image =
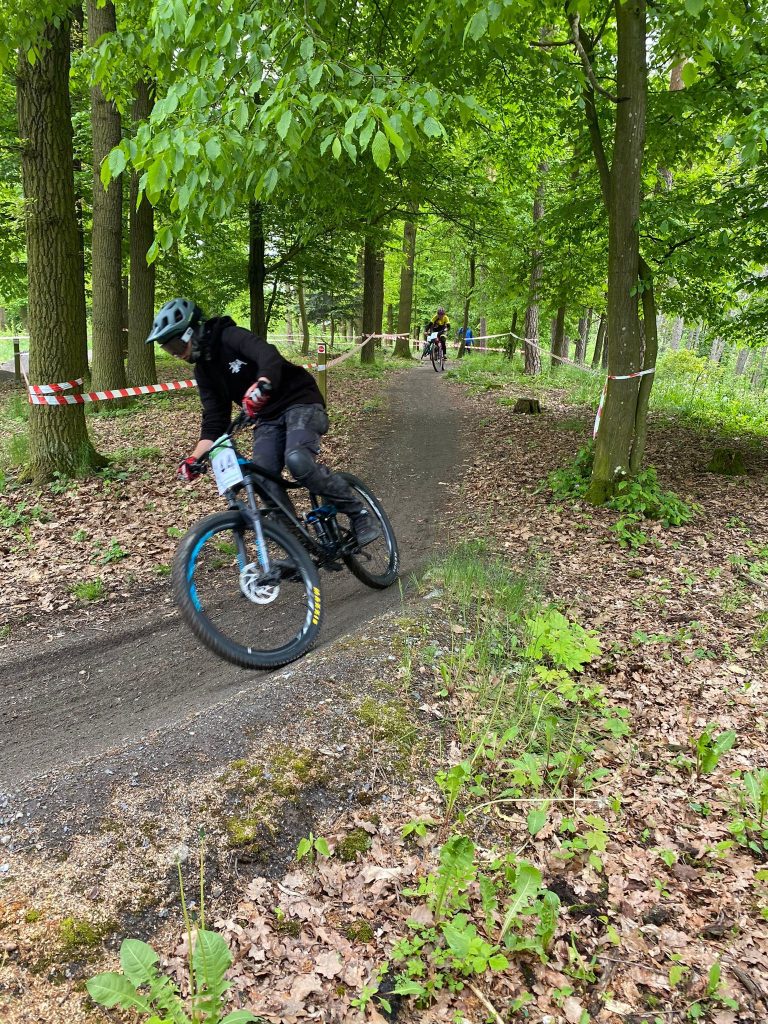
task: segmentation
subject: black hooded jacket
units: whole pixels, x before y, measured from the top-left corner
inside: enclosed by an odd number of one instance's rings
[[[266,421],[276,418],[292,405],[325,404],[313,375],[303,368],[286,360],[276,347],[237,325],[227,316],[206,321],[199,357],[195,364],[195,374],[203,410],[200,439],[215,440],[225,432],[230,422],[232,403],[241,404],[245,391],[261,377],[269,378],[274,391],[259,418]]]

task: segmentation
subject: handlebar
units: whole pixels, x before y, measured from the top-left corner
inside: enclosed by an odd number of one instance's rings
[[[225,436],[229,438],[233,437],[254,421],[242,408],[241,410],[231,423],[225,432]],[[208,452],[202,454],[196,461],[197,466],[202,473],[206,472],[212,453],[215,449],[213,446]],[[273,387],[270,382],[264,381],[259,386],[257,390],[262,395],[266,396],[272,393]]]

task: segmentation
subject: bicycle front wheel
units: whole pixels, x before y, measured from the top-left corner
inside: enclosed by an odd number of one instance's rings
[[[439,372],[442,358],[442,352],[439,343],[434,342],[430,354],[432,365],[435,372]]]
[[[396,581],[399,571],[399,553],[395,533],[382,506],[364,482],[351,474],[343,472],[338,474],[349,484],[356,498],[360,501],[380,530],[379,537],[352,554],[343,556],[345,564],[356,577],[368,586],[375,589],[385,589]]]
[[[275,668],[292,661],[304,654],[316,641],[320,628],[322,609],[317,571],[305,549],[290,535],[273,523],[262,521],[264,549],[259,552],[255,532],[238,511],[229,511],[212,515],[192,526],[180,543],[173,563],[172,580],[175,600],[185,621],[201,642],[219,656],[244,668]]]

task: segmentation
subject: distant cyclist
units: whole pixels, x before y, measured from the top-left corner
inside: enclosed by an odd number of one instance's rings
[[[450,327],[450,321],[446,314],[444,307],[440,306],[437,311],[436,315],[427,326],[427,337],[431,333],[437,333],[444,360],[447,356],[446,337]]]

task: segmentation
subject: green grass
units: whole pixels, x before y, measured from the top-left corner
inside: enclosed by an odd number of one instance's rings
[[[480,541],[465,543],[431,565],[424,582],[439,587],[440,614],[427,622],[427,633],[432,644],[424,648],[425,657],[434,659],[436,677],[444,683],[440,695],[461,694],[462,715],[454,723],[466,760],[437,779],[451,807],[461,791],[474,802],[532,795],[556,795],[567,782],[588,791],[598,778],[588,757],[608,729],[625,730],[605,700],[599,686],[581,676],[582,667],[601,652],[596,636],[541,599],[540,569],[531,566],[517,571]]]
[[[663,352],[659,358],[650,403],[651,410],[682,417],[694,426],[716,429],[728,436],[768,436],[768,389],[755,390],[750,386],[748,374],[736,375],[729,367],[716,364],[688,350]],[[543,373],[535,377],[526,376],[522,371],[523,364],[519,354],[511,361],[501,354],[473,354],[471,358],[451,362],[451,368],[447,375],[468,384],[478,393],[497,390],[500,383],[519,386],[534,397],[553,389],[565,392],[570,403],[597,408],[605,378],[603,374],[566,366],[553,371],[548,364],[548,358],[542,353]],[[568,429],[576,429],[574,421],[569,421]]]
[[[71,586],[70,591],[74,597],[81,601],[86,602],[98,600],[104,595],[104,584],[102,580],[98,579],[95,580],[83,581],[76,583]]]

